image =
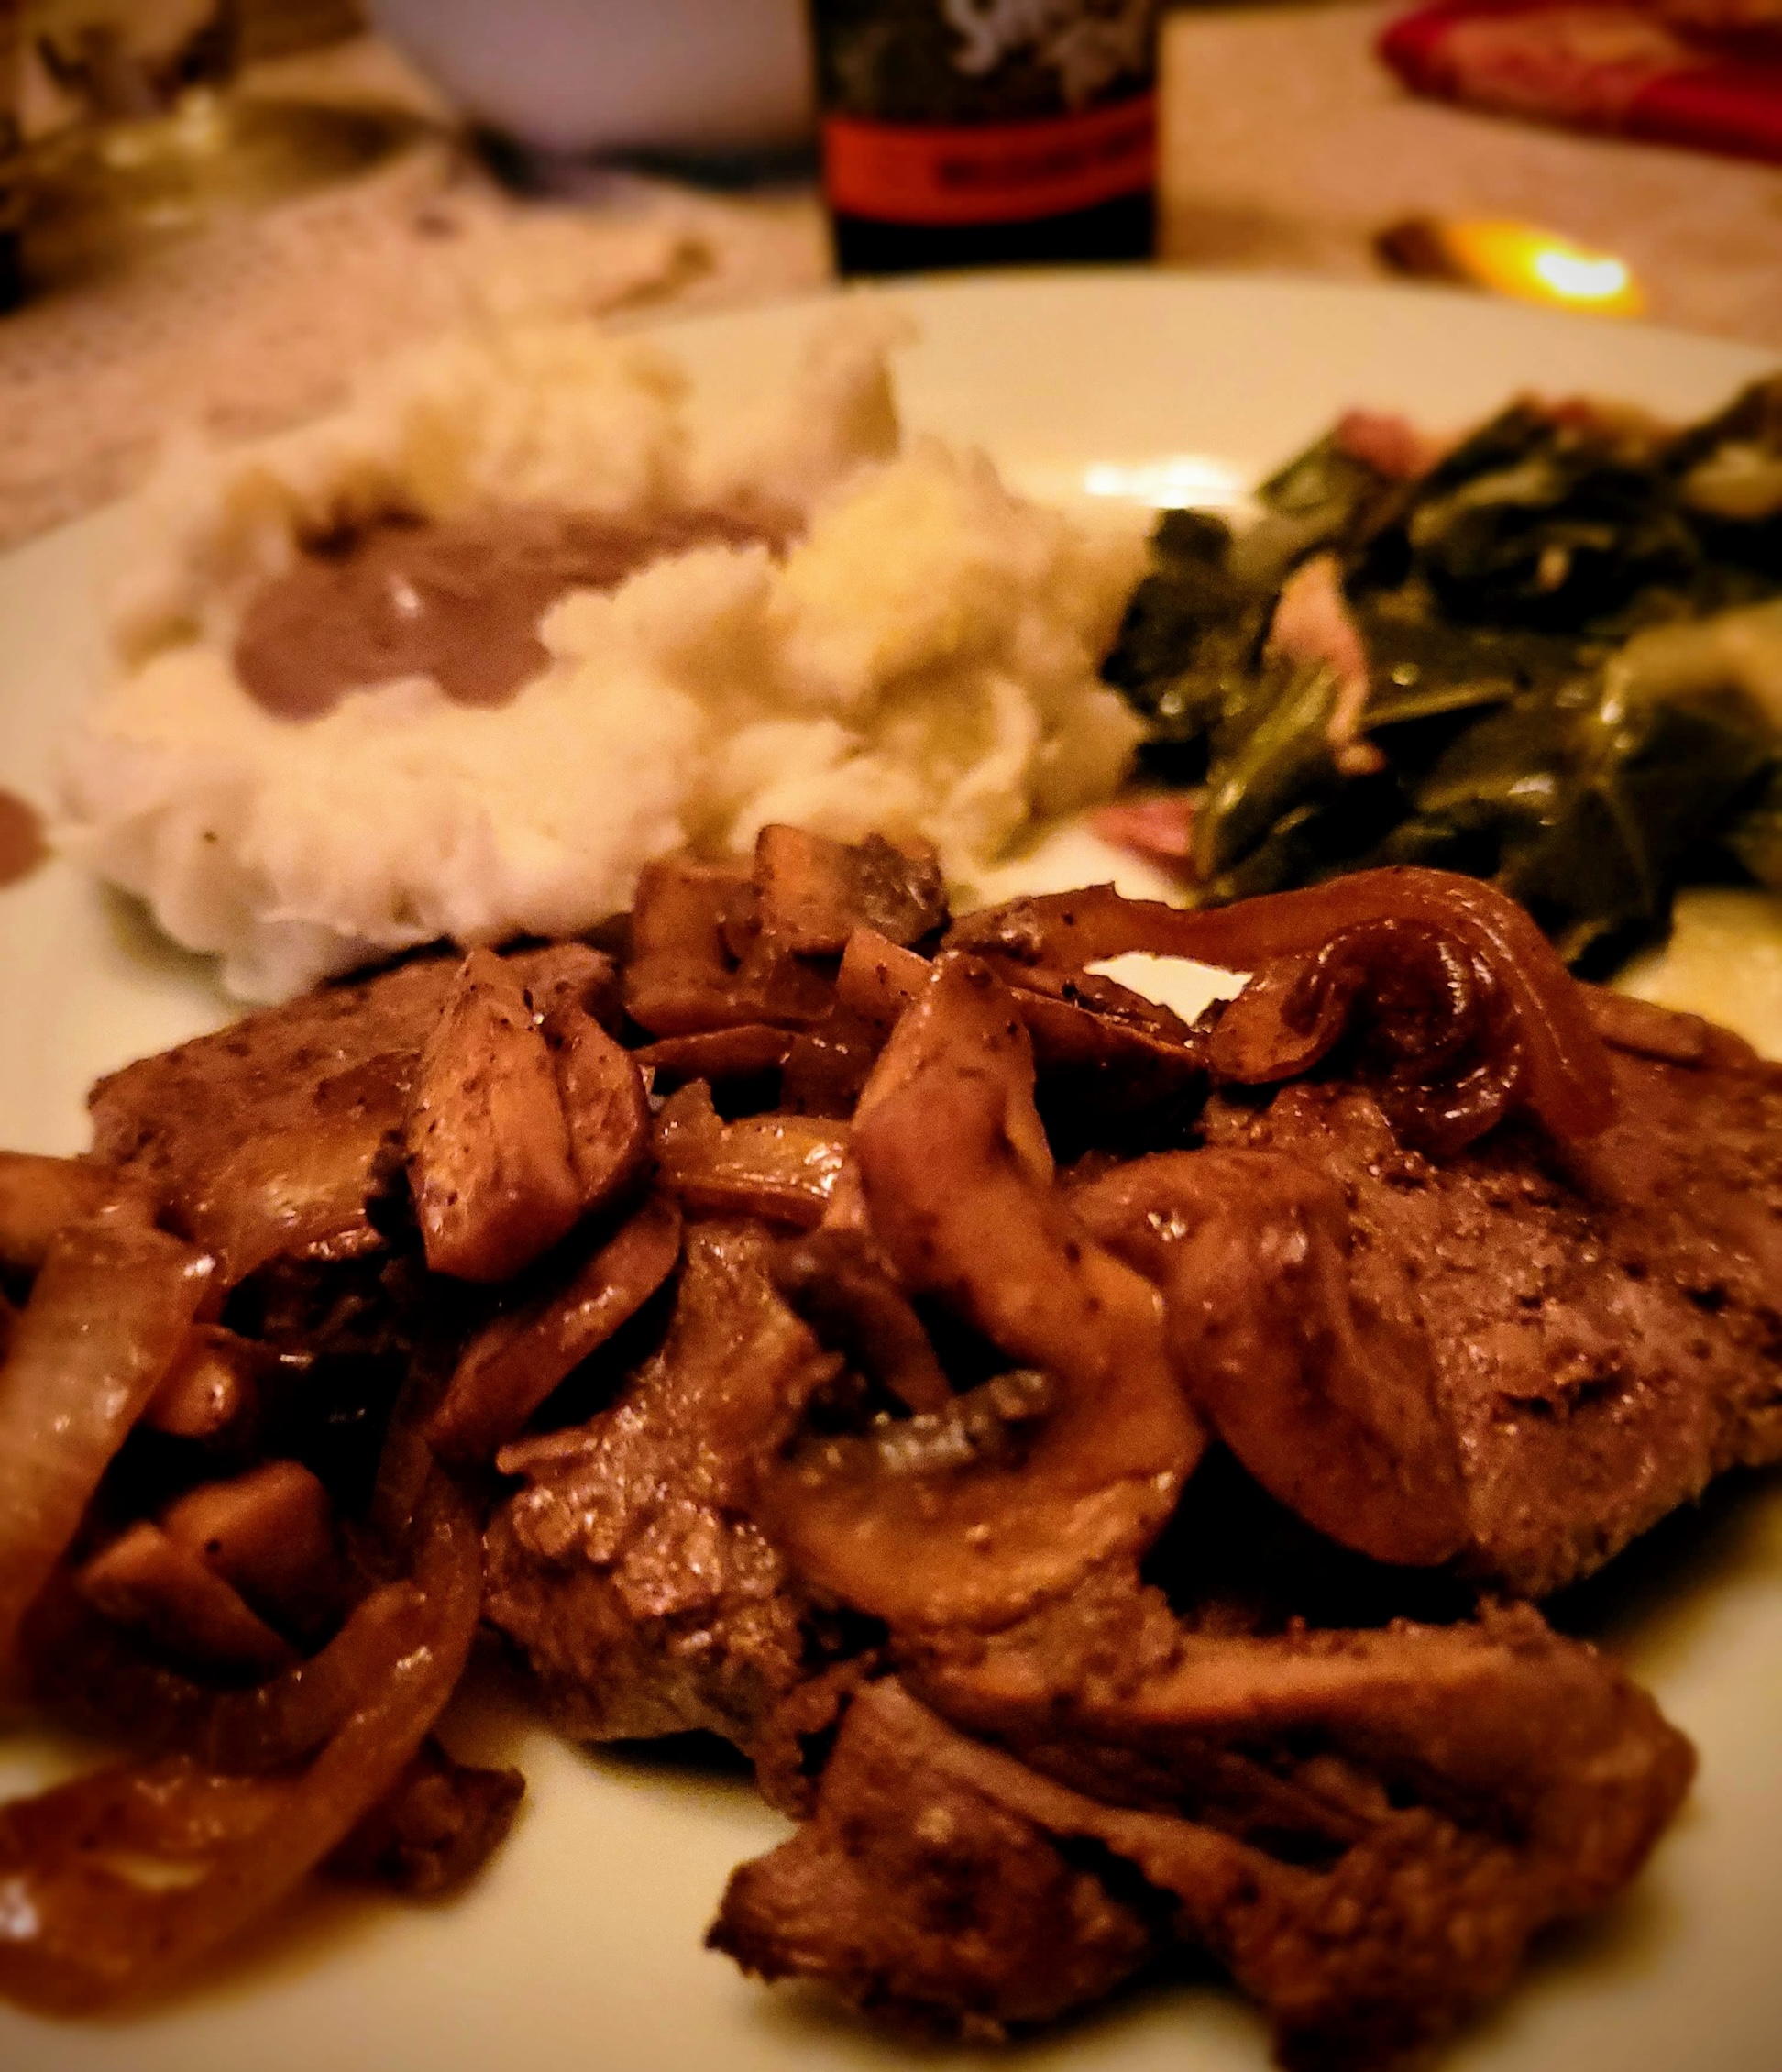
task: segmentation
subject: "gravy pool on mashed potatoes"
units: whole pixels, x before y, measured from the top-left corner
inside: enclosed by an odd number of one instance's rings
[[[701,429],[679,369],[660,348],[571,322],[453,336],[388,370],[342,415],[265,443],[171,458],[146,507],[143,547],[113,615],[114,679],[67,744],[61,844],[147,904],[175,941],[221,958],[225,986],[243,999],[275,999],[364,962],[442,935],[467,943],[581,930],[628,902],[641,864],[685,843],[714,853],[743,847],[772,820],[854,840],[872,829],[935,842],[951,879],[968,882],[1028,829],[1110,793],[1123,775],[1140,729],[1095,671],[1143,559],[1138,528],[1097,528],[1011,493],[982,455],[900,435],[886,360],[896,329],[863,305],[820,326],[785,391],[726,426]],[[573,588],[541,610],[535,672],[495,703],[467,702],[424,672],[317,698],[301,719],[249,696],[235,665],[245,616],[308,556],[390,521],[500,526],[502,512],[561,512],[643,535],[717,512],[764,537],[698,538],[603,588]]]

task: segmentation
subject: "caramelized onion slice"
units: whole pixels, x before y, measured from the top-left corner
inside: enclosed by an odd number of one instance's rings
[[[249,1131],[230,1154],[218,1160],[176,1204],[184,1229],[219,1257],[224,1280],[232,1286],[276,1258],[337,1262],[380,1252],[387,1243],[367,1216],[368,1200],[376,1192],[396,1109],[369,1100],[271,1130]]]
[[[1072,1583],[1094,1561],[1142,1549],[1163,1526],[1201,1449],[1201,1432],[1169,1368],[1157,1291],[1089,1238],[1017,1142],[1038,1132],[1028,1040],[1006,990],[972,959],[943,958],[931,986],[901,1024],[861,1106],[854,1143],[874,1229],[908,1288],[939,1295],[1022,1368],[1041,1371],[1049,1384],[1041,1416],[1002,1417],[1013,1444],[941,1449],[947,1464],[899,1472],[879,1448],[813,1448],[767,1465],[760,1482],[761,1520],[795,1565],[828,1593],[899,1626],[996,1626]]]
[[[747,1117],[727,1124],[717,1116],[707,1084],[694,1080],[671,1097],[655,1118],[655,1148],[661,1180],[692,1210],[712,1214],[749,1214],[779,1223],[811,1229],[822,1219],[847,1158],[848,1126],[834,1120],[776,1113]]]
[[[475,1633],[481,1592],[479,1535],[463,1500],[436,1477],[416,1524],[421,1537],[413,1581],[385,1630],[386,1649],[366,1678],[339,1729],[302,1770],[272,1777],[224,1776],[182,1756],[108,1769],[0,1808],[0,1879],[11,1901],[0,1949],[0,1992],[28,2006],[61,2014],[91,2012],[163,1984],[267,1912],[336,1848],[402,1776],[459,1677]]]
[[[1374,1277],[1392,1273],[1401,1284],[1360,1299],[1351,1282],[1348,1210],[1337,1183],[1284,1155],[1255,1151],[1196,1151],[1142,1158],[1077,1191],[1072,1204],[1088,1229],[1163,1290],[1170,1351],[1182,1384],[1245,1467],[1277,1498],[1332,1539],[1386,1563],[1433,1566],[1458,1553],[1468,1538],[1467,1504],[1456,1442],[1437,1403],[1434,1365],[1421,1328],[1404,1318],[1413,1298],[1401,1269],[1377,1257],[1367,1262]]]
[[[1598,1135],[1613,1118],[1607,1059],[1581,992],[1527,912],[1490,884],[1454,873],[1405,866],[1360,872],[1308,888],[1266,896],[1222,908],[1188,910],[1156,902],[1125,900],[1108,886],[1024,900],[964,917],[949,934],[949,945],[1009,963],[1074,970],[1134,950],[1190,958],[1232,970],[1251,972],[1279,959],[1314,953],[1339,931],[1370,921],[1394,920],[1419,923],[1458,942],[1488,969],[1507,1003],[1507,1022],[1523,1056],[1522,1100],[1557,1138]]]
[[[741,1023],[730,1028],[661,1039],[631,1053],[641,1070],[669,1075],[677,1080],[702,1078],[710,1082],[755,1075],[781,1067],[796,1039],[791,1031],[763,1023]]]
[[[104,1218],[151,1223],[157,1204],[144,1185],[132,1175],[92,1160],[52,1157],[0,1150],[0,1267],[11,1273],[32,1273],[41,1267],[52,1237],[69,1223]]]
[[[72,1224],[51,1240],[28,1304],[13,1328],[7,1359],[0,1372],[0,1663],[10,1656],[20,1619],[74,1533],[103,1472],[170,1368],[213,1281],[214,1260],[145,1225],[104,1221]]]
[[[1216,1078],[1246,1085],[1272,1084],[1308,1072],[1345,1041],[1343,1070],[1369,1087],[1402,1141],[1436,1155],[1450,1155],[1482,1135],[1508,1113],[1521,1087],[1524,1055],[1503,996],[1487,962],[1454,939],[1423,924],[1386,919],[1340,930],[1314,953],[1270,963],[1225,1008],[1208,1042],[1208,1061]]]
[[[498,1448],[518,1435],[533,1414],[574,1369],[629,1319],[669,1277],[679,1257],[682,1218],[674,1200],[655,1194],[596,1250],[563,1287],[494,1319],[468,1345],[426,1430],[429,1441],[444,1459],[466,1463],[490,1459]]]
[[[262,1682],[236,1690],[220,1690],[152,1659],[134,1638],[90,1607],[67,1575],[57,1575],[33,1606],[23,1626],[22,1643],[34,1698],[81,1729],[125,1734],[143,1752],[184,1754],[207,1769],[248,1776],[280,1769],[311,1756],[336,1733],[416,1617],[415,1589],[409,1582],[384,1585],[361,1601],[324,1648]]]

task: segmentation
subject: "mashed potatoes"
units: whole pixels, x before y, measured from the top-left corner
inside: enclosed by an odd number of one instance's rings
[[[887,326],[859,307],[820,329],[783,396],[715,432],[698,430],[683,375],[657,348],[568,324],[454,336],[392,370],[338,419],[251,447],[175,457],[148,503],[145,548],[114,616],[115,681],[68,744],[62,843],[148,905],[176,941],[222,957],[225,985],[242,998],[274,999],[368,959],[446,934],[463,943],[578,930],[626,903],[641,863],[684,843],[715,853],[744,846],[771,820],[853,838],[872,828],[933,840],[954,883],[969,882],[1026,828],[1109,793],[1123,774],[1139,729],[1094,673],[1143,557],[1137,533],[1095,531],[1012,494],[981,455],[900,436],[886,371]],[[247,601],[292,565],[306,540],[395,512],[438,519],[517,503],[638,520],[719,508],[753,516],[792,545],[706,545],[657,560],[610,590],[571,590],[541,618],[545,663],[503,707],[459,705],[425,676],[366,686],[312,720],[278,718],[237,682],[231,650]]]

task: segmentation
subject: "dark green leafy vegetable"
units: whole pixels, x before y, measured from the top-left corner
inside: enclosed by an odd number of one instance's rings
[[[1583,404],[1513,403],[1412,480],[1375,462],[1376,444],[1341,425],[1261,486],[1261,518],[1242,534],[1204,512],[1167,513],[1104,674],[1151,724],[1144,759],[1152,777],[1194,788],[1191,865],[1201,899],[1214,903],[1387,862],[1429,862],[1493,878],[1528,906],[1572,961],[1600,970],[1666,927],[1675,886],[1705,876],[1782,886],[1782,608],[1748,609],[1782,597],[1782,377],[1754,387],[1715,417],[1678,435],[1632,413]],[[1270,638],[1284,581],[1317,554],[1335,556],[1332,612],[1346,613],[1367,660],[1357,752],[1334,662]]]

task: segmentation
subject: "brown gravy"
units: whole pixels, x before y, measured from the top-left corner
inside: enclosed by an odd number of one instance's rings
[[[236,677],[258,703],[280,719],[305,720],[322,716],[352,689],[412,675],[428,675],[459,704],[504,705],[549,659],[535,627],[544,609],[572,588],[610,589],[654,559],[703,544],[742,544],[765,537],[761,528],[719,512],[673,514],[644,522],[516,504],[435,521],[394,514],[308,544],[291,570],[263,586],[248,601],[234,650]]]
[[[9,791],[0,788],[0,888],[27,877],[47,859],[49,851],[40,815],[29,802]]]

